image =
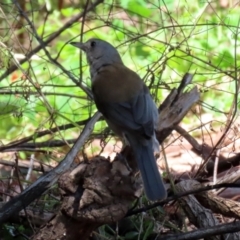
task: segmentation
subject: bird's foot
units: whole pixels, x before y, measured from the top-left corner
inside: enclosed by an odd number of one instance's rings
[[[117,158],[124,163],[124,164],[128,170],[129,171],[131,172],[132,170],[128,163],[128,162],[125,156],[121,153],[117,153]]]

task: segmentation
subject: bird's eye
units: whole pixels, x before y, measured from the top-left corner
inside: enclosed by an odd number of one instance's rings
[[[93,40],[90,44],[91,47],[95,47],[96,46],[96,42],[94,41]]]

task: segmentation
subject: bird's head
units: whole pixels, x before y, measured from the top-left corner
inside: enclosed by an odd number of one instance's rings
[[[122,61],[120,56],[116,48],[109,43],[103,40],[94,38],[90,38],[87,42],[83,43],[79,42],[71,42],[70,44],[78,48],[79,48],[86,53],[88,64],[90,65],[91,71],[92,73],[92,70],[97,71],[103,66],[110,65],[110,64],[121,63],[122,65]]]

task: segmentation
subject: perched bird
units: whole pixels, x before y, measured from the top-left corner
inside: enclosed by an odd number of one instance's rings
[[[151,96],[147,87],[138,75],[124,65],[118,52],[110,43],[99,39],[89,39],[86,43],[72,42],[72,45],[81,49],[86,53],[88,63],[90,67],[90,71],[92,83],[92,90],[95,102],[98,109],[103,115],[111,129],[118,135],[127,139],[133,150],[143,181],[145,192],[149,199],[155,201],[166,197],[166,191],[156,163],[154,155],[154,148],[159,150],[159,144],[155,136],[155,129],[158,119],[158,110]]]

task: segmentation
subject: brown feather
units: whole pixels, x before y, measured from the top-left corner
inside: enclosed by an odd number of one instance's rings
[[[96,103],[105,102],[109,103],[122,102],[126,102],[138,94],[144,86],[144,82],[141,79],[136,73],[129,69],[125,66],[120,64],[112,64],[114,65],[109,65],[102,68],[96,76],[92,84],[92,88],[94,96]]]

